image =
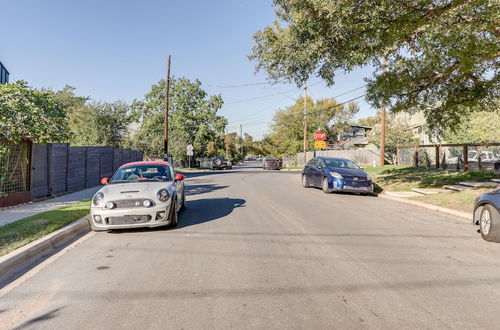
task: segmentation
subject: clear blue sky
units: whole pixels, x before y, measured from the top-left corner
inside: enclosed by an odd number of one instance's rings
[[[0,42],[0,59],[11,73],[11,81],[18,79],[27,80],[31,86],[59,89],[68,84],[77,88],[78,93],[98,100],[113,101],[119,99],[127,101],[142,97],[154,82],[165,77],[167,55],[172,54],[172,74],[200,80],[209,94],[221,93],[225,103],[220,113],[229,118],[229,131],[236,131],[237,125],[242,124],[245,131],[259,139],[265,131],[275,110],[293,103],[293,99],[302,93],[292,85],[263,86],[259,85],[235,88],[212,87],[266,82],[264,73],[254,74],[254,64],[247,59],[253,44],[252,35],[275,19],[274,10],[270,0],[180,0],[174,1],[146,0],[142,1],[120,0],[0,0],[1,33]],[[363,78],[372,74],[368,68],[343,75],[339,75],[335,86],[328,88],[317,77],[310,80],[310,93],[314,98],[335,96],[364,84]],[[361,99],[359,118],[376,113]],[[337,98],[342,101],[364,94],[362,89]]]

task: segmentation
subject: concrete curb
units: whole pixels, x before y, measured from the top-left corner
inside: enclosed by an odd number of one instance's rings
[[[41,238],[36,240],[5,255],[0,258],[0,278],[15,273],[24,267],[32,263],[39,258],[52,252],[64,246],[69,242],[82,235],[90,231],[90,226],[86,216],[69,224]]]
[[[421,202],[392,196],[385,194],[379,194],[378,196],[383,198],[392,200],[400,202],[406,204],[418,207],[445,214],[460,218],[469,222],[472,223],[473,215],[472,213],[469,213],[455,210],[426,203]]]

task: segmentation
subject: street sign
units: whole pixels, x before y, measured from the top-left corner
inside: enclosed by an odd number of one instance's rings
[[[186,148],[188,152],[191,151],[191,153],[194,149],[194,148],[190,143]]]
[[[315,141],[314,144],[314,148],[317,149],[325,149],[327,146],[325,141]]]
[[[194,154],[192,150],[187,150],[187,156],[193,156],[193,154]]]
[[[325,141],[326,139],[326,135],[323,131],[319,130],[318,130],[314,133],[314,137],[315,141]]]

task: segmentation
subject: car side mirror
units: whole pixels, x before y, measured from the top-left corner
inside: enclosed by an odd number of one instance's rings
[[[184,176],[181,174],[176,174],[175,180],[176,179],[177,181],[181,181],[184,180]]]
[[[105,177],[101,179],[100,183],[103,185],[105,185],[109,183],[109,178]]]

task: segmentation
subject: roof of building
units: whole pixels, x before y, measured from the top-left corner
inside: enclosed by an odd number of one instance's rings
[[[5,64],[4,66],[3,64],[0,60],[0,66],[4,68],[4,70],[8,73],[6,74],[10,74],[6,67],[5,68]]]

